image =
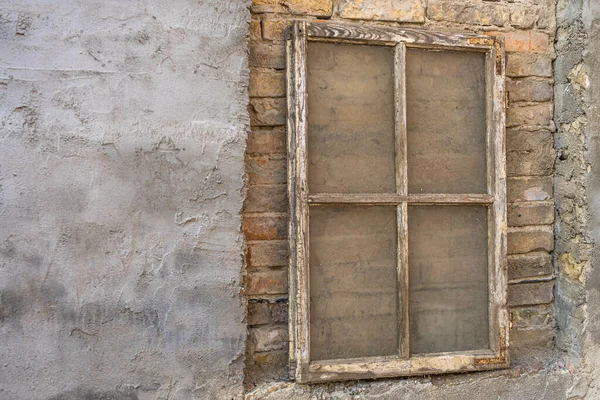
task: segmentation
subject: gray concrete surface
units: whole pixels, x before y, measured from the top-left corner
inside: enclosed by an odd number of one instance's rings
[[[245,306],[240,295],[243,245],[240,213],[244,195],[244,153],[247,124],[247,36],[248,0],[58,0],[0,0],[0,399],[114,399],[227,399],[241,397],[245,331]]]

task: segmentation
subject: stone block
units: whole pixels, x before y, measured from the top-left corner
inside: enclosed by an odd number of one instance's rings
[[[539,251],[551,252],[554,248],[554,234],[551,226],[540,226],[538,227],[530,227],[510,228],[508,232],[507,243],[507,254],[521,254]]]
[[[552,258],[550,254],[543,252],[536,253],[513,255],[508,256],[508,276],[509,280],[545,277],[552,275],[553,271]]]
[[[509,53],[507,56],[507,69],[506,74],[510,77],[525,77],[529,76],[548,77],[552,77],[553,72],[552,67],[552,60],[549,55],[530,53]]]
[[[376,20],[402,22],[406,22],[421,23],[425,21],[425,8],[422,0],[340,0],[338,7],[340,17],[347,19]]]
[[[554,298],[553,291],[554,285],[554,281],[548,281],[544,282],[510,284],[508,288],[508,306],[519,306],[551,303]]]
[[[284,97],[286,94],[286,80],[284,71],[271,69],[257,68],[250,68],[249,87],[249,97]]]
[[[427,11],[427,15],[428,19],[436,21],[446,21],[466,24],[488,26],[505,26],[509,21],[510,14],[509,10],[505,4],[499,3],[462,2],[443,0],[429,0]]]
[[[552,176],[547,176],[543,177],[530,177],[508,178],[507,181],[507,198],[509,203],[524,201],[538,201],[551,200],[553,193],[553,183]]]
[[[554,206],[552,203],[542,202],[533,202],[531,203],[519,203],[509,204],[507,208],[508,218],[508,226],[514,227],[536,225],[550,225],[554,223]]]
[[[506,137],[507,167],[507,172],[508,176],[544,176],[553,174],[555,155],[552,133],[542,130],[533,132],[509,130]]]

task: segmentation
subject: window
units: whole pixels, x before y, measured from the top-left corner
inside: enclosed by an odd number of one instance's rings
[[[443,34],[417,30],[330,23],[295,22],[288,44],[288,174],[290,206],[290,354],[292,371],[299,383],[495,369],[508,366],[508,315],[506,309],[506,219],[504,129],[504,54],[501,40],[486,36]]]

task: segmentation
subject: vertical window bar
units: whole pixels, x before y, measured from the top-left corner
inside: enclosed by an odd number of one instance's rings
[[[406,112],[405,58],[406,54],[406,46],[402,42],[395,45],[395,66],[394,70],[395,88],[395,100],[396,168],[396,192],[401,195],[407,195],[408,190],[407,179],[407,153]],[[409,337],[408,270],[407,203],[403,202],[397,206],[397,230],[398,243],[397,260],[399,313],[400,311],[398,332],[399,336],[399,355],[403,358],[410,358]]]

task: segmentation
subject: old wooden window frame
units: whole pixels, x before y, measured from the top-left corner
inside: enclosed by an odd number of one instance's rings
[[[450,34],[410,29],[327,22],[294,21],[287,39],[288,167],[290,270],[289,279],[290,307],[290,375],[300,383],[473,371],[504,368],[509,366],[508,343],[509,321],[506,305],[507,276],[506,259],[506,175],[505,168],[504,47],[502,38],[464,34]],[[311,362],[309,353],[310,327],[308,240],[308,216],[309,204],[363,204],[396,205],[398,224],[398,272],[401,313],[400,343],[398,355],[387,357],[375,357]],[[394,70],[395,88],[396,194],[313,194],[308,192],[307,175],[307,114],[306,67],[307,41],[320,41],[388,46],[394,47],[395,66]],[[484,205],[488,207],[488,259],[489,321],[490,349],[482,351],[454,352],[419,355],[409,354],[408,293],[408,267],[407,212],[408,204],[469,205]],[[404,59],[407,47],[475,52],[484,53],[486,58],[487,122],[487,194],[466,195],[456,194],[408,194],[407,181],[406,113]]]

